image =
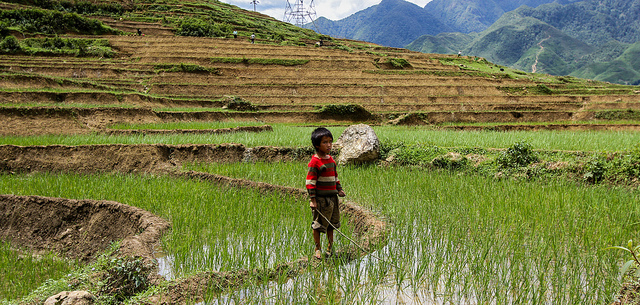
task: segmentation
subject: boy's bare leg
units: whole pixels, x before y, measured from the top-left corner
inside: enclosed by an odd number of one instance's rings
[[[327,250],[330,254],[331,251],[334,239],[334,230],[331,226],[330,228],[327,228],[327,232],[328,246]]]
[[[321,258],[321,248],[320,235],[320,231],[318,230],[313,230],[313,236],[315,244],[315,257],[319,259]]]

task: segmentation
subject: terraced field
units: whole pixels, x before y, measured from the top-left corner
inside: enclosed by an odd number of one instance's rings
[[[633,286],[626,286],[617,298],[623,280],[617,277],[621,257],[597,250],[634,236],[639,230],[625,222],[634,217],[638,183],[637,132],[640,128],[640,90],[636,87],[526,73],[494,65],[481,58],[419,53],[356,41],[331,39],[278,23],[270,17],[213,1],[197,3],[152,2],[122,3],[126,10],[116,16],[97,13],[88,16],[121,31],[124,35],[82,35],[68,31],[63,38],[106,39],[113,56],[79,56],[45,53],[0,55],[0,174],[0,188],[10,195],[0,195],[0,239],[35,252],[54,250],[105,271],[78,271],[30,293],[23,302],[36,304],[67,287],[85,287],[113,270],[101,258],[111,243],[118,245],[120,256],[133,255],[153,264],[147,291],[127,302],[159,304],[224,303],[397,303],[526,304],[549,301],[559,304],[600,304],[614,300],[633,301]],[[307,260],[308,235],[293,220],[306,217],[308,210],[299,180],[281,181],[302,167],[312,151],[306,147],[310,126],[324,125],[339,130],[354,123],[367,123],[399,135],[387,137],[384,167],[347,167],[345,176],[353,182],[354,200],[341,204],[346,219],[344,228],[364,249],[342,238],[336,258],[323,262]],[[453,147],[442,148],[425,133],[442,132],[434,137],[469,131],[472,137],[508,137],[495,131],[543,130],[606,131],[568,136],[553,133],[554,143],[578,139],[595,142],[587,152],[552,145],[531,163],[514,168],[498,165],[508,145]],[[239,31],[240,38],[175,36],[183,19],[200,17]],[[464,153],[464,166],[495,179],[455,177],[434,166],[434,159]],[[285,225],[276,226],[248,217],[265,206],[281,201],[288,213],[274,216]],[[628,167],[612,174],[611,183],[619,182],[632,190],[589,188],[604,176],[606,161]],[[520,183],[538,175],[575,181],[590,185]],[[389,175],[400,185],[371,192],[368,187],[381,183],[367,179]],[[2,10],[27,9],[29,5],[1,2]],[[209,193],[232,194],[237,201],[202,196]],[[277,228],[284,235],[283,241],[264,233]],[[596,143],[621,143],[603,152]],[[98,304],[116,304],[122,299],[98,299]],[[114,297],[118,286],[97,293]],[[240,227],[252,227],[251,234],[240,236]],[[209,223],[192,225],[206,213]],[[231,212],[209,216],[221,206]],[[21,39],[42,34],[15,33]],[[368,250],[384,257],[381,261],[368,255]],[[250,43],[249,34],[257,32],[256,44]],[[540,211],[557,212],[539,219]],[[543,191],[552,188],[554,198]],[[145,35],[133,35],[139,28]]]
[[[77,113],[87,123],[71,128],[71,132],[89,132],[105,127],[110,123],[172,121],[184,116],[196,121],[200,117],[252,118],[263,122],[340,123],[363,121],[379,124],[410,114],[419,114],[412,124],[475,123],[582,122],[595,120],[602,111],[635,111],[640,109],[640,97],[635,88],[591,83],[575,80],[557,79],[542,75],[522,75],[512,71],[500,72],[498,67],[488,63],[482,65],[495,73],[477,72],[463,63],[476,63],[474,58],[458,58],[371,46],[341,50],[329,47],[300,47],[251,44],[245,39],[178,37],[163,35],[142,36],[105,36],[117,55],[111,59],[17,56],[1,56],[0,65],[2,71],[0,100],[3,104],[2,115],[5,121],[33,120],[47,122],[52,114],[61,119],[73,120],[68,113]],[[328,105],[361,105],[366,112],[327,113],[319,110]],[[250,112],[222,110],[231,97],[252,105]],[[49,133],[44,122],[44,128],[34,131],[3,127],[1,134],[14,134],[18,132]],[[402,68],[394,68],[388,61],[397,57],[409,63]],[[24,106],[19,114],[14,111],[14,106]],[[61,109],[83,106],[84,110]],[[171,108],[189,108],[189,113]],[[133,22],[127,22],[122,28],[130,27]],[[444,64],[448,60],[459,65]],[[548,91],[541,94],[541,86]],[[93,109],[89,115],[86,108]]]

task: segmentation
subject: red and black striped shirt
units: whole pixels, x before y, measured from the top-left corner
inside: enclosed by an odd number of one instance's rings
[[[310,197],[312,198],[317,197],[325,197],[337,195],[342,188],[338,176],[336,169],[336,163],[332,157],[328,155],[326,159],[319,158],[317,155],[314,155],[308,165],[308,171],[306,179],[306,188]]]

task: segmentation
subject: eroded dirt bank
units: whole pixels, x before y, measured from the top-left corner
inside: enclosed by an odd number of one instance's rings
[[[159,245],[160,235],[170,227],[168,221],[154,215],[150,212],[114,201],[80,200],[34,196],[0,195],[0,239],[9,240],[15,245],[28,248],[35,252],[53,250],[74,259],[89,260],[106,249],[112,242],[122,240],[120,254],[125,255],[138,256],[152,258],[154,246]]]
[[[190,121],[221,121],[236,120],[256,122],[279,123],[294,123],[323,122],[327,124],[338,123],[373,122],[379,119],[369,113],[359,114],[330,114],[314,112],[274,112],[270,111],[252,112],[205,111],[201,112],[165,112],[155,111],[150,108],[68,108],[52,107],[10,108],[0,107],[0,121],[4,122],[0,127],[0,135],[11,136],[25,136],[47,134],[86,134],[94,132],[111,132],[106,127],[116,124],[139,124]]]

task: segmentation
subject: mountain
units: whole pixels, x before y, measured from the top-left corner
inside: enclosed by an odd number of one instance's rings
[[[435,35],[444,32],[453,32],[453,29],[445,25],[421,7],[403,0],[384,0],[379,4],[371,7],[338,21],[333,21],[323,17],[319,18],[312,24],[307,24],[305,28],[312,28],[317,27],[321,33],[335,37],[367,41],[385,46],[398,47],[403,47],[422,35]]]
[[[486,58],[491,61],[496,60],[501,64],[526,71],[544,71],[549,74],[562,75],[568,74],[574,70],[573,63],[594,51],[594,47],[569,36],[548,24],[534,18],[518,16],[518,12],[511,12],[504,15],[501,19],[480,35],[465,49],[465,53]]]
[[[490,26],[480,33],[462,34],[443,34],[422,36],[406,47],[412,50],[429,53],[454,53],[458,48],[465,54],[483,57],[496,63],[530,72],[539,72],[556,75],[569,75],[626,84],[635,84],[639,82],[640,62],[631,59],[638,54],[638,47],[635,43],[640,41],[640,3],[636,1],[608,0],[589,0],[564,4],[556,2],[544,4],[534,7],[522,6],[515,10],[504,14]]]
[[[640,41],[628,47],[618,58],[608,62],[598,62],[589,64],[575,71],[571,75],[577,77],[624,84],[636,85],[640,85]]]
[[[607,43],[612,40],[628,43],[634,43],[640,40],[640,1],[616,0],[588,0],[565,5],[553,3],[534,8],[523,7],[518,10],[519,15],[538,19],[555,27],[573,37],[595,45]]]
[[[479,0],[433,0],[425,5],[425,10],[456,31],[464,33],[480,32],[485,30],[496,21],[505,13],[514,10],[523,5],[531,7],[536,7],[543,4],[555,2],[563,4],[566,4],[582,0]]]

